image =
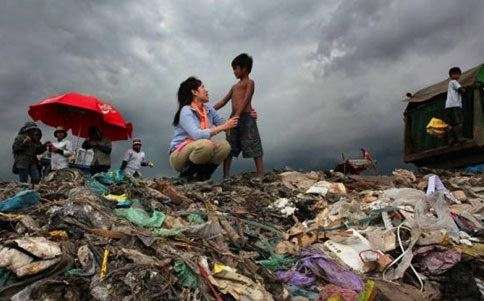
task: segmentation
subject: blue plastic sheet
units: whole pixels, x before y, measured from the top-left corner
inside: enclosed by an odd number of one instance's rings
[[[477,164],[479,165],[475,165],[467,167],[465,171],[468,173],[476,174],[484,172],[484,164]]]
[[[40,198],[40,194],[38,192],[31,190],[27,190],[20,192],[14,196],[5,200],[0,203],[0,212],[11,212],[16,211],[35,205],[39,202]]]

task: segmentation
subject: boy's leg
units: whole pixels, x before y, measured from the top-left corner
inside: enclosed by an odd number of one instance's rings
[[[229,155],[226,158],[223,163],[223,177],[224,179],[230,177],[230,172],[232,160],[233,157],[238,157],[241,151],[240,130],[240,125],[237,126],[237,127],[229,130],[226,135],[227,140],[231,148]]]
[[[241,128],[241,137],[242,153],[244,158],[254,158],[255,167],[257,176],[263,176],[263,151],[260,137],[256,121],[253,117],[247,114],[248,115],[243,115],[239,121]]]
[[[259,176],[263,176],[264,171],[263,170],[263,158],[261,157],[257,158],[254,158],[254,161],[256,169],[256,175]]]
[[[463,112],[461,108],[455,108],[455,124],[456,122],[455,129],[455,136],[457,141],[459,142],[463,140],[464,139],[463,134]]]
[[[232,160],[232,156],[228,155],[230,156],[226,158],[223,163],[223,178],[225,179],[229,177],[230,177],[230,171]]]

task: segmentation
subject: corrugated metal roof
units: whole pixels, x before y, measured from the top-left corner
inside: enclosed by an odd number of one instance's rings
[[[424,102],[442,93],[447,92],[449,79],[444,80],[438,83],[418,91],[409,99],[409,102],[412,103]],[[480,70],[484,67],[484,63],[477,66],[464,72],[459,79],[459,83],[463,86],[469,86],[474,84],[478,75]]]

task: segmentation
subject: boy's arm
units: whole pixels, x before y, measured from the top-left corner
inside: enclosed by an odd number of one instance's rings
[[[227,93],[225,97],[224,97],[212,107],[216,108],[214,109],[217,110],[218,110],[227,104],[227,102],[231,99],[232,95],[232,88],[231,88],[228,93]]]
[[[245,95],[243,100],[240,104],[236,112],[235,112],[234,116],[239,117],[247,105],[251,100],[254,93],[254,81],[252,80],[250,80],[247,82],[247,86]]]
[[[462,95],[465,94],[465,88],[461,86],[459,82],[457,80],[453,81],[453,83],[452,88]]]

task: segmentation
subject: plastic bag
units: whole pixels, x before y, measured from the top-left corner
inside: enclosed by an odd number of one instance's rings
[[[92,191],[98,195],[105,195],[109,193],[109,189],[103,184],[92,178],[86,180],[87,184],[87,185]]]
[[[296,261],[293,257],[291,257],[283,255],[273,254],[267,259],[259,261],[257,262],[266,268],[273,271],[281,269],[287,269],[291,267]]]
[[[433,117],[427,125],[426,128],[426,132],[430,135],[440,137],[445,135],[448,128],[448,125],[443,120]]]
[[[198,287],[200,283],[199,284],[199,279],[196,273],[184,262],[180,260],[176,260],[174,264],[174,269],[177,274],[177,276],[181,283],[183,287],[193,288],[194,289]]]
[[[39,202],[40,198],[40,194],[38,192],[31,190],[26,190],[18,193],[14,196],[7,199],[1,202],[0,203],[0,212],[9,212],[16,211],[35,205]]]
[[[118,170],[101,173],[96,174],[92,177],[102,184],[107,185],[119,184],[126,180],[126,176],[125,176],[124,172],[118,169]]]
[[[116,215],[124,218],[128,220],[134,224],[141,227],[148,228],[161,228],[167,216],[163,213],[155,210],[150,217],[147,212],[142,209],[138,208],[121,208],[119,209],[115,209],[114,212]]]
[[[190,213],[187,218],[189,223],[192,224],[201,224],[205,223],[205,221],[202,215],[203,214],[197,213]]]

